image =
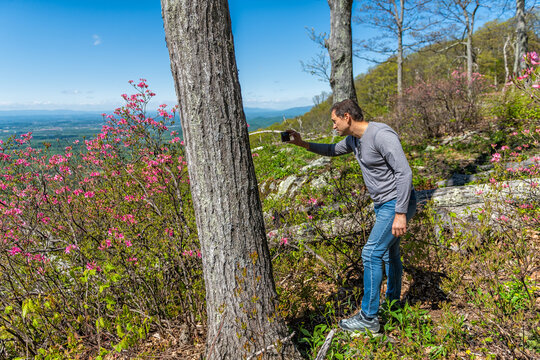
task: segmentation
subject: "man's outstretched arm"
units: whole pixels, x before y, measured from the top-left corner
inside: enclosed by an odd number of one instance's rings
[[[286,130],[292,137],[289,143],[299,146],[303,147],[307,150],[320,155],[327,156],[337,156],[345,154],[350,153],[352,150],[348,144],[346,138],[335,144],[331,144],[311,143],[304,141],[299,133],[293,130]]]

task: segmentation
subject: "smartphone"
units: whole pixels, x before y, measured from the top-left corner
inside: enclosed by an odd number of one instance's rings
[[[287,132],[283,132],[279,133],[281,134],[281,140],[282,142],[286,142],[290,141],[290,134]]]

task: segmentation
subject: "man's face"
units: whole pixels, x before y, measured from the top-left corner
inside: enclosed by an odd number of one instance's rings
[[[348,135],[348,131],[350,126],[350,120],[349,122],[350,115],[346,112],[343,117],[338,117],[335,112],[335,110],[331,113],[331,117],[333,124],[333,128],[340,136],[347,135]]]

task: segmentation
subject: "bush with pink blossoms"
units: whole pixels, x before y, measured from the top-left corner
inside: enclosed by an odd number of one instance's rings
[[[46,356],[75,357],[69,354],[104,353],[114,348],[119,351],[147,335],[150,329],[168,319],[178,319],[194,328],[204,315],[204,295],[199,257],[187,259],[184,252],[198,247],[183,147],[180,142],[165,140],[176,111],[160,105],[158,118],[149,117],[145,110],[153,94],[147,88],[146,81],[142,80],[133,87],[138,91],[132,95],[122,95],[127,104],[110,115],[103,115],[106,122],[98,136],[65,148],[64,153],[52,156],[30,146],[31,134],[25,134],[0,144],[0,314],[0,336],[9,356]]]
[[[538,154],[540,135],[540,126],[533,123],[521,131],[512,131],[507,135],[513,145],[492,144],[493,153],[491,159],[494,169],[476,192],[476,196],[482,198],[480,205],[459,215],[453,214],[453,231],[440,234],[442,246],[440,252],[448,278],[443,282],[443,289],[451,294],[458,307],[468,308],[475,320],[471,322],[471,330],[477,339],[490,339],[484,352],[488,353],[501,348],[508,358],[529,358],[534,352],[538,353],[540,336],[538,305],[540,290],[538,267],[540,260],[540,244],[537,239],[540,232],[540,189],[538,185],[540,174],[540,158]]]
[[[478,99],[488,88],[483,75],[475,72],[470,86],[465,72],[455,70],[450,77],[425,81],[420,80],[413,86],[405,90],[401,99],[400,111],[396,111],[391,120],[393,126],[400,133],[407,133],[413,142],[449,134],[455,134],[476,126],[481,118],[480,107]]]

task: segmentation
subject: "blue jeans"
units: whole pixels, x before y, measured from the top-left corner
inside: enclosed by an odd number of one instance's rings
[[[380,291],[383,275],[383,262],[384,260],[387,276],[387,285],[386,298],[390,301],[400,299],[403,267],[400,256],[400,238],[397,238],[392,235],[392,227],[395,215],[395,210],[396,200],[392,200],[382,204],[375,205],[376,220],[367,242],[362,251],[362,257],[364,269],[364,293],[361,306],[362,313],[369,318],[376,317],[379,307]],[[416,198],[414,189],[411,194],[406,217],[407,221],[416,213]]]

